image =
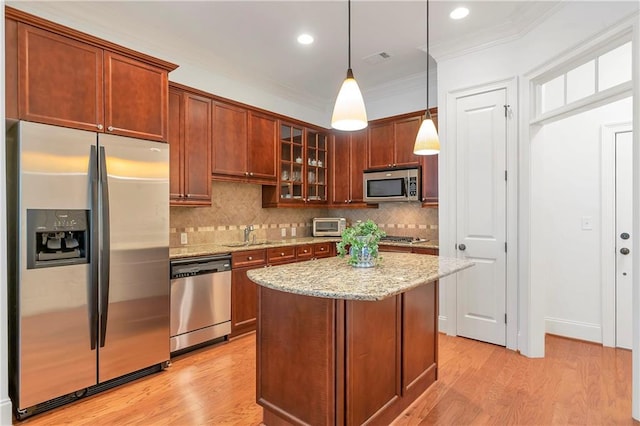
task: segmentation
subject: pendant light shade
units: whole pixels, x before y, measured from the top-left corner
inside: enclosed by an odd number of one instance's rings
[[[359,130],[367,127],[367,116],[363,98],[358,85],[354,77],[350,67],[347,72],[347,76],[342,85],[337,97],[332,116],[332,127],[339,130],[350,131]]]
[[[426,5],[427,50],[427,79],[426,83],[427,103],[427,107],[424,121],[422,122],[417,135],[413,151],[415,155],[434,155],[439,153],[440,149],[439,137],[429,111],[429,65],[430,61],[429,50],[429,1],[427,0]]]
[[[439,153],[440,147],[439,138],[433,121],[430,117],[426,117],[424,121],[422,122],[418,132],[414,147],[414,154],[419,155],[434,155]]]
[[[341,87],[337,97],[332,116],[331,126],[337,130],[350,131],[360,130],[367,127],[368,123],[364,101],[359,87],[354,77],[351,67],[351,1],[348,1],[348,66],[347,75]]]

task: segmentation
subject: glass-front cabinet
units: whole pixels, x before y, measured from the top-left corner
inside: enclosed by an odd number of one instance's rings
[[[307,176],[306,189],[307,202],[319,201],[326,202],[328,198],[327,189],[327,159],[328,135],[310,130],[307,130],[307,146],[306,144],[307,169],[306,178]]]
[[[304,163],[305,159],[304,152],[304,130],[303,128],[281,123],[280,128],[280,164],[279,195],[281,199],[290,200],[302,200],[304,196]]]
[[[263,207],[276,207],[282,205],[302,205],[326,204],[328,199],[328,158],[329,134],[302,126],[280,121],[279,130],[279,167],[278,184],[274,187],[263,186]]]

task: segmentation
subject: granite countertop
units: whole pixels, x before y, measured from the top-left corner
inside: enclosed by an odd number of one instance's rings
[[[170,248],[170,259],[223,254],[227,254],[235,252],[258,249],[317,243],[328,242],[339,242],[341,237],[302,237],[302,238],[262,241],[258,241],[257,244],[235,246],[235,243],[218,243],[204,244]],[[409,247],[415,246],[417,247],[438,248],[438,241],[431,240],[429,241],[422,241],[409,243],[399,242],[382,242],[379,244]],[[234,244],[234,246],[230,247],[224,244]]]
[[[460,259],[418,254],[384,252],[378,266],[371,268],[356,268],[346,264],[346,258],[333,257],[251,270],[246,273],[251,280],[265,287],[285,292],[318,297],[353,300],[367,300],[372,301],[384,299],[465,269],[474,265],[471,261]]]

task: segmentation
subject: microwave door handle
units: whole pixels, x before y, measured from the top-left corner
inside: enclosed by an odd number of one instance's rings
[[[403,192],[402,196],[405,197],[407,196],[408,192],[408,177],[405,177],[403,180],[404,185],[403,186]]]

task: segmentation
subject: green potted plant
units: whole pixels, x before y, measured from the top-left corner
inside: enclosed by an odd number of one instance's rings
[[[353,225],[345,229],[341,235],[342,239],[337,245],[337,252],[340,257],[344,257],[347,253],[347,247],[349,247],[348,253],[350,257],[347,263],[355,267],[371,267],[375,266],[378,255],[378,244],[380,239],[387,234],[379,228],[376,223],[369,219],[365,222],[359,221]]]

